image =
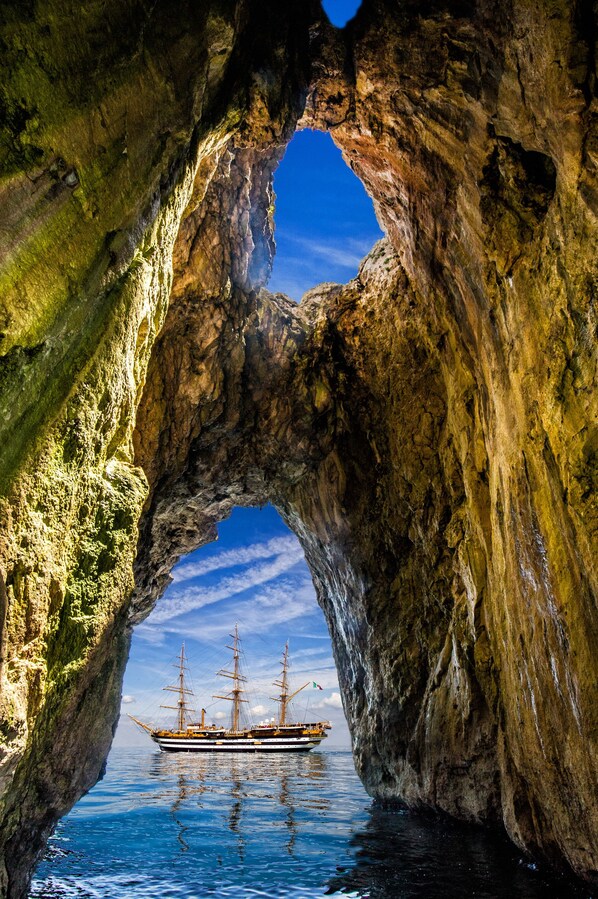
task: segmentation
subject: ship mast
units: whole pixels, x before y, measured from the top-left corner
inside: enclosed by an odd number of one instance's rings
[[[281,691],[277,700],[280,704],[279,727],[285,725],[288,706],[291,700],[309,685],[309,681],[307,682],[297,690],[289,694],[288,673],[288,662],[289,646],[287,641],[284,651],[282,661],[282,670],[280,680],[274,681],[274,685],[280,687]]]
[[[285,725],[286,721],[287,706],[289,701],[288,694],[288,640],[284,650],[282,661],[282,671],[280,679],[273,683],[274,685],[280,687],[281,691],[278,700],[280,705],[279,722],[279,726]]]
[[[240,673],[240,654],[239,647],[238,626],[236,623],[234,634],[230,635],[233,640],[233,646],[226,646],[233,651],[233,672],[223,669],[216,673],[220,676],[227,677],[233,680],[233,688],[230,694],[225,696],[219,695],[214,695],[213,698],[222,699],[233,702],[231,730],[236,733],[239,732],[240,710],[241,703],[245,703],[249,700],[242,699],[241,695],[244,691],[241,684],[246,682],[247,678]]]
[[[185,728],[185,718],[187,713],[191,711],[188,705],[185,697],[188,695],[194,695],[192,691],[186,688],[184,671],[188,670],[185,664],[186,660],[183,642],[181,649],[179,660],[179,664],[174,666],[179,669],[178,684],[165,686],[163,690],[177,693],[179,698],[176,706],[166,705],[160,707],[178,711],[178,718],[177,722],[178,732],[184,732]]]

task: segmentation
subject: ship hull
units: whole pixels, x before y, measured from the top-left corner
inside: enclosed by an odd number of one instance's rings
[[[215,699],[229,700],[233,702],[230,728],[205,723],[206,709],[201,709],[201,723],[189,723],[188,719],[191,711],[187,697],[194,694],[185,685],[186,658],[184,644],[180,648],[178,684],[167,685],[164,689],[179,695],[177,704],[161,706],[178,711],[176,728],[153,727],[131,715],[128,716],[150,736],[163,752],[272,753],[307,752],[316,747],[327,735],[325,731],[331,729],[328,721],[294,722],[289,721],[289,702],[308,685],[309,681],[293,693],[289,693],[288,670],[288,642],[285,648],[281,678],[274,683],[282,690],[278,700],[280,707],[278,721],[273,717],[256,725],[243,726],[240,722],[241,703],[248,702],[240,697],[245,691],[241,685],[246,682],[246,677],[241,674],[239,664],[240,659],[238,629],[235,625],[232,646],[227,647],[233,651],[232,671],[222,669],[218,674],[233,680],[233,690],[227,695],[215,695]]]
[[[162,752],[225,752],[257,753],[270,752],[307,752],[319,745],[322,738],[296,737],[267,738],[260,740],[249,738],[224,738],[217,740],[209,738],[181,737],[152,735],[152,739],[157,743]]]

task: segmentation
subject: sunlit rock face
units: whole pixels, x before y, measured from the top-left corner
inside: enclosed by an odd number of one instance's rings
[[[31,870],[55,822],[97,780],[110,745],[119,710],[120,689],[128,648],[127,620],[141,511],[147,496],[147,477],[134,459],[132,435],[150,353],[167,311],[172,283],[173,249],[185,211],[211,179],[210,161],[222,153],[233,135],[239,144],[257,140],[283,143],[292,134],[304,91],[309,3],[281,13],[277,3],[260,2],[92,2],[75,6],[60,0],[4,3],[0,17],[1,86],[0,91],[1,226],[0,357],[0,563],[2,802],[0,890],[14,897],[25,895]]]
[[[273,501],[302,541],[329,625],[358,768],[371,794],[499,826],[529,852],[593,878],[598,867],[596,781],[598,619],[596,608],[596,223],[594,18],[565,4],[365,3],[355,20],[341,33],[305,4],[227,3],[154,7],[149,19],[137,5],[120,3],[107,27],[105,2],[76,20],[77,41],[64,46],[60,3],[13,12],[2,35],[13,77],[2,88],[6,270],[2,329],[1,558],[4,888],[13,898],[25,895],[32,866],[56,820],[96,779],[109,747],[131,625],[151,611],[178,556],[214,537],[214,525],[235,505]],[[373,197],[389,237],[374,248],[354,282],[311,290],[299,306],[264,289],[273,248],[271,175],[298,120],[300,125],[329,129]]]
[[[372,523],[357,521],[353,540],[368,551],[372,596],[364,611],[374,634],[386,634],[390,644],[364,666],[364,701],[369,708],[354,729],[357,754],[367,783],[384,795],[399,795],[478,820],[501,818],[513,840],[550,858],[565,857],[577,871],[597,872],[598,807],[591,797],[597,781],[596,578],[597,486],[596,319],[596,219],[594,18],[567,4],[517,4],[510,10],[499,4],[438,4],[427,16],[415,4],[392,22],[383,4],[354,28],[356,41],[341,70],[323,70],[307,114],[325,123],[351,98],[334,136],[373,195],[413,292],[411,321],[427,351],[428,365],[412,365],[412,391],[419,377],[429,379],[402,419],[421,416],[411,440],[393,413],[383,416],[392,434],[389,455],[382,454],[382,496],[377,506],[370,486]],[[384,586],[376,556],[402,517]]]

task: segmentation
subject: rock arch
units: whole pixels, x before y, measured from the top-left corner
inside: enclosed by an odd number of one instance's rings
[[[64,208],[82,230],[82,248],[62,318],[49,301],[44,313],[62,334],[61,378],[39,409],[35,390],[57,358],[53,324],[45,342],[25,319],[4,371],[7,395],[17,397],[4,428],[29,428],[4,465],[2,570],[6,573],[5,743],[4,884],[11,897],[23,896],[32,863],[54,822],[96,778],[110,741],[130,625],[144,616],[160,593],[176,556],[210,538],[214,522],[233,505],[272,500],[301,539],[331,631],[357,765],[371,792],[480,822],[502,824],[521,847],[590,878],[596,876],[596,810],[591,801],[596,780],[596,469],[594,59],[588,45],[592,16],[568,5],[418,4],[366,0],[357,18],[341,31],[327,25],[316,6],[240,3],[198,14],[183,5],[176,27],[160,4],[152,21],[131,19],[145,45],[117,48],[137,76],[128,84],[126,156],[157,160],[138,179],[118,155],[110,192],[95,187],[85,165],[98,141],[74,131],[76,186],[52,163],[43,112],[36,159],[14,95],[5,118],[16,169],[41,168],[13,201],[50,246],[64,236]],[[314,291],[299,307],[261,288],[272,251],[269,190],[272,169],[297,124],[329,130],[374,198],[388,232],[349,285]],[[96,97],[72,90],[80,75],[67,70],[65,107],[94,123]],[[118,89],[108,82],[101,107],[121,141]],[[163,123],[159,146],[141,115],[132,130],[133,95]],[[44,232],[36,189],[47,182],[52,227]],[[40,253],[17,258],[15,271],[27,285]],[[81,322],[82,295],[98,313]],[[136,588],[131,602],[129,569],[134,558]],[[64,275],[59,253],[53,282]]]

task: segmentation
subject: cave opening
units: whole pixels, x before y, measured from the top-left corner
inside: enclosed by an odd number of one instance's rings
[[[276,661],[289,634],[283,631],[289,621],[300,624],[298,648],[291,644],[292,655],[297,648],[305,659],[311,659],[312,680],[325,682],[318,710],[331,715],[334,730],[326,745],[349,748],[350,741],[324,617],[316,601],[313,583],[298,540],[271,505],[264,508],[236,507],[230,517],[220,523],[218,546],[202,547],[183,557],[172,571],[173,581],[150,615],[135,631],[123,689],[123,712],[142,712],[160,692],[165,658],[175,658],[184,638],[189,656],[222,656],[221,645],[237,621],[249,656],[253,649],[247,643],[258,630],[252,615],[259,615],[261,627],[282,627],[279,634],[267,635],[281,644],[275,651]],[[328,133],[307,129],[296,132],[274,176],[276,252],[268,290],[285,294],[297,303],[309,289],[325,282],[345,283],[356,276],[362,260],[383,234],[378,224],[373,203]],[[116,747],[144,739],[122,714],[115,742]],[[189,632],[201,636],[195,647],[189,644]],[[284,551],[265,554],[281,540]],[[230,572],[222,570],[227,560],[236,559]],[[252,575],[269,578],[258,583],[250,583]],[[319,642],[318,654],[306,641]],[[206,691],[209,696],[218,691],[216,683]],[[285,572],[289,562],[293,570],[288,581]],[[313,632],[311,638],[302,632],[303,625]],[[248,562],[253,553],[256,572]],[[153,672],[151,690],[147,672]],[[223,709],[216,710],[222,721]]]
[[[322,0],[322,6],[331,23],[338,28],[342,28],[352,20],[362,5],[362,0]]]
[[[163,889],[166,870],[170,889],[178,895],[202,895],[209,882],[242,883],[252,869],[260,880],[278,876],[295,884],[301,875],[302,857],[298,848],[307,820],[302,810],[313,808],[326,819],[337,815],[321,783],[347,779],[363,805],[366,795],[355,774],[330,638],[301,545],[273,505],[236,507],[218,525],[218,539],[185,555],[172,570],[172,581],[148,618],[135,627],[123,684],[120,719],[102,780],[61,820],[33,881],[31,897],[39,899],[73,883],[82,895],[146,897]],[[308,685],[288,707],[293,721],[328,720],[332,726],[321,753],[163,753],[129,716],[172,730],[177,720],[176,697],[163,688],[176,683],[181,644],[185,646],[186,687],[193,691],[186,725],[198,720],[204,707],[206,725],[230,727],[230,704],[213,696],[228,692],[230,684],[216,673],[231,668],[230,638],[237,624],[241,641],[241,668],[247,712],[240,725],[265,725],[281,712],[276,700],[281,658],[287,639],[290,651],[289,690]],[[345,828],[351,826],[357,801],[347,811]],[[332,858],[337,850],[333,841],[326,851]],[[278,858],[278,872],[272,872],[272,858]]]
[[[305,292],[324,282],[345,283],[356,276],[361,261],[383,235],[377,220],[373,204],[362,183],[345,162],[340,151],[328,133],[305,129],[294,135],[274,176],[276,253],[268,289],[273,292],[281,292],[298,302]]]
[[[172,581],[150,616],[135,628],[123,686],[121,714],[113,748],[155,748],[145,733],[136,727],[129,715],[145,720],[150,716],[152,725],[172,727],[177,712],[160,707],[165,703],[163,687],[171,682],[183,642],[194,698],[190,708],[199,715],[203,707],[210,723],[229,726],[231,712],[226,702],[213,699],[214,694],[223,693],[223,684],[216,671],[229,666],[230,633],[238,623],[244,671],[248,677],[246,720],[257,724],[278,714],[271,683],[279,676],[279,662],[287,639],[290,651],[290,677],[296,688],[306,681],[320,685],[305,691],[295,700],[296,713],[329,719],[333,727],[325,745],[338,749],[350,749],[350,739],[342,708],[330,639],[301,546],[272,505],[261,508],[235,507],[229,517],[218,525],[218,541],[206,545],[183,557],[172,571]]]
[[[167,3],[142,11],[99,3],[98,16],[72,17],[66,30],[42,3],[2,28],[7,59],[5,135],[9,152],[7,310],[2,326],[7,378],[2,557],[3,662],[8,759],[0,883],[21,899],[32,864],[57,816],[99,774],[117,715],[139,519],[155,542],[137,567],[157,595],[172,557],[203,540],[198,510],[211,525],[229,501],[253,502],[267,495],[294,515],[318,585],[328,581],[338,623],[334,646],[361,769],[372,792],[485,824],[499,821],[525,850],[596,879],[593,734],[596,632],[590,423],[596,382],[591,339],[597,189],[587,97],[594,73],[581,18],[539,7],[532,24],[525,4],[510,4],[494,28],[484,5],[367,3],[352,24],[333,19],[334,0],[325,0],[331,26],[319,19],[318,5],[182,5],[174,19]],[[361,282],[298,306],[260,290],[272,249],[267,178],[306,95],[305,121],[330,129],[346,153],[360,153],[359,167],[388,224],[397,263],[380,251]],[[208,204],[188,215],[192,173],[204,148],[196,188],[206,186]],[[320,239],[296,252],[301,276],[315,257],[334,257]],[[140,464],[131,447],[141,393],[146,407]],[[269,344],[258,329],[268,319],[280,325]],[[76,29],[67,60],[60,35]],[[228,264],[242,243],[242,258],[233,278]],[[305,287],[299,280],[285,290],[299,299]],[[235,796],[229,827],[239,829]],[[337,190],[329,206],[337,209],[345,195]]]

